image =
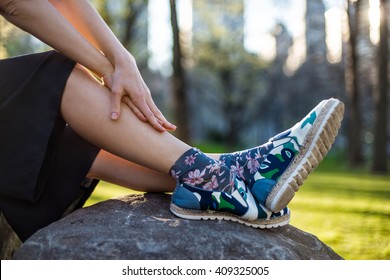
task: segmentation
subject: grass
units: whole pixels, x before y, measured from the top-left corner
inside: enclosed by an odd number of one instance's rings
[[[345,259],[356,260],[360,259],[367,260],[390,259],[390,176],[383,176],[373,175],[366,172],[357,172],[345,170],[331,170],[320,166],[310,177],[291,203],[292,216],[291,224],[315,235]]]
[[[292,212],[291,224],[296,227],[315,235],[345,259],[354,260],[369,260],[390,259],[390,176],[373,175],[364,170],[350,170],[343,165],[341,160],[337,158],[327,157],[309,178],[297,194],[289,206]],[[85,205],[89,205],[113,197],[129,193],[130,191],[107,183],[102,181]]]

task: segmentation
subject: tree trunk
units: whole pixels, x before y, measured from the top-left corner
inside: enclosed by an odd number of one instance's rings
[[[387,110],[388,102],[387,98],[388,82],[388,42],[387,13],[386,0],[381,0],[380,3],[381,16],[380,29],[380,39],[377,53],[378,75],[377,74],[378,79],[374,91],[375,114],[374,135],[374,143],[373,164],[372,168],[374,172],[387,173],[388,169],[387,162],[387,143],[388,139],[387,122]]]
[[[123,35],[120,41],[127,49],[131,49],[130,47],[133,40],[135,29],[135,24],[140,15],[148,6],[148,0],[137,1],[131,0],[127,0],[126,5],[127,12],[127,16],[125,17],[123,25],[124,25],[124,30]]]
[[[348,0],[348,5],[347,9],[349,28],[350,38],[348,42],[348,47],[345,72],[346,88],[349,98],[349,123],[348,146],[349,147],[348,154],[348,159],[351,166],[360,166],[364,161],[362,151],[362,122],[361,113],[359,105],[360,101],[360,94],[358,84],[358,62],[357,43],[359,19],[359,13],[360,1],[352,2]]]
[[[176,0],[170,0],[171,19],[171,23],[173,36],[173,73],[172,77],[171,82],[174,98],[174,107],[175,119],[177,126],[176,136],[183,141],[189,143],[190,139],[189,123],[188,116],[188,110],[186,86],[186,82],[184,72],[182,65],[182,53],[180,41],[180,32],[177,17]]]
[[[236,110],[232,95],[233,83],[233,75],[232,71],[229,67],[228,69],[223,69],[219,70],[219,74],[222,87],[222,96],[223,103],[222,101],[223,108],[224,118],[227,123],[226,133],[224,133],[224,137],[223,141],[229,150],[233,149],[237,146],[238,142],[238,130],[239,126],[236,119],[235,114]]]

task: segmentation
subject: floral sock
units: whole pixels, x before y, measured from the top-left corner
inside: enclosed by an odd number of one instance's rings
[[[223,165],[225,165],[230,168],[230,170],[238,176],[241,177],[246,184],[250,182],[254,175],[258,170],[261,164],[265,157],[269,152],[273,148],[272,143],[268,142],[260,146],[252,148],[247,150],[234,152],[232,153],[222,154],[219,159]]]
[[[221,165],[220,162],[210,158],[200,151],[194,148],[192,148],[186,152],[175,162],[170,171],[172,177],[176,179],[177,182],[208,190],[224,191],[231,194],[234,190],[234,179],[235,175],[227,166]]]

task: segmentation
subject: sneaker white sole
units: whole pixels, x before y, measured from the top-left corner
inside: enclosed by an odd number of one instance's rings
[[[186,209],[178,206],[173,203],[170,204],[170,209],[172,213],[181,218],[189,219],[194,220],[226,220],[235,222],[256,228],[264,229],[267,228],[275,228],[283,226],[288,224],[290,220],[290,211],[282,216],[273,218],[269,220],[263,219],[259,219],[251,221],[243,219],[241,217],[228,213],[208,210],[204,211]]]
[[[267,198],[265,205],[267,208],[273,212],[278,212],[285,208],[294,196],[308,176],[318,165],[323,159],[330,149],[334,141],[342,122],[344,111],[344,104],[336,99],[329,99],[326,102],[322,110],[315,121],[311,129],[305,139],[302,147],[299,153],[294,159],[286,170],[277,182],[275,186]]]

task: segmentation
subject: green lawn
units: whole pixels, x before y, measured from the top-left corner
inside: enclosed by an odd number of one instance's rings
[[[292,212],[291,224],[301,229],[317,236],[339,254],[346,259],[390,259],[390,176],[373,176],[366,173],[346,172],[330,172],[321,169],[315,171],[306,182],[290,205]]]
[[[352,260],[361,259],[367,260],[390,259],[390,176],[372,175],[365,171],[351,171],[341,165],[339,160],[331,159],[326,159],[304,184],[289,206],[292,211],[291,225],[313,234],[328,245],[343,258]],[[89,205],[116,196],[129,193],[129,191],[102,181],[86,204]]]

